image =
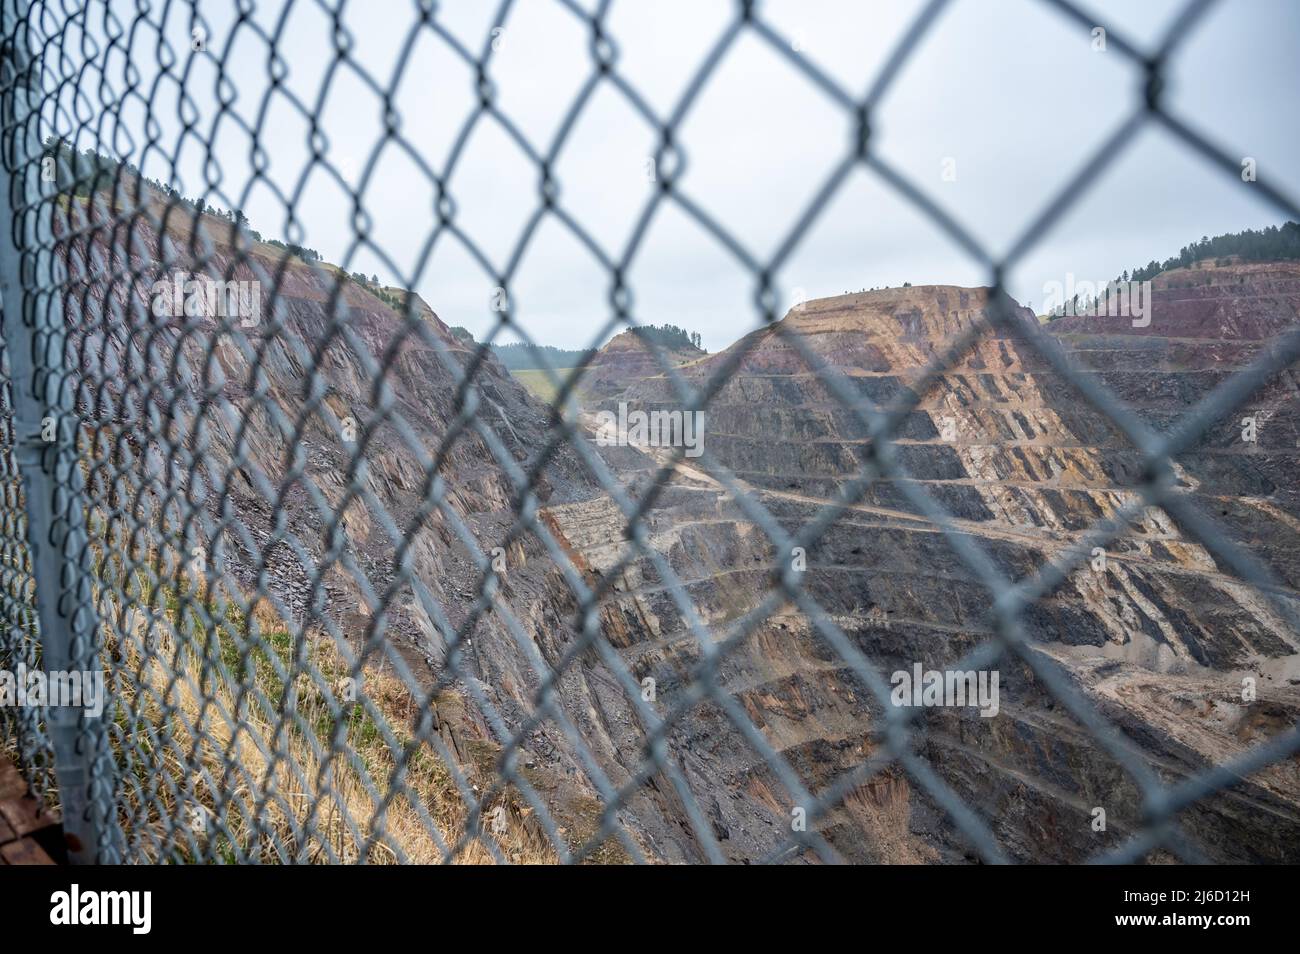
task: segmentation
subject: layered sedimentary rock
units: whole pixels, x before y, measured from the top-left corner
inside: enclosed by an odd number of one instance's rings
[[[688,345],[673,347],[659,346],[659,358],[634,331],[626,330],[616,335],[592,357],[582,377],[581,384],[588,405],[598,403],[624,390],[630,382],[664,373],[662,361],[673,368],[689,364],[705,356],[703,351]]]
[[[1123,399],[1144,422],[1162,433],[1169,430],[1183,413],[1236,373],[1264,356],[1278,336],[1295,328],[1300,304],[1300,266],[1296,262],[1215,264],[1209,261],[1165,273],[1153,280],[1154,301],[1150,323],[1140,328],[1124,317],[1063,318],[1046,326],[1102,384]],[[1294,368],[1272,378],[1234,411],[1220,416],[1189,452],[1178,456],[1180,477],[1201,505],[1291,587],[1299,580],[1300,540],[1296,518],[1300,508],[1296,483],[1300,433]]]
[[[683,372],[700,381],[742,349],[745,357],[707,411],[706,460],[687,461],[650,515],[650,540],[685,586],[694,609],[717,635],[731,633],[766,594],[777,567],[772,542],[708,469],[716,460],[792,534],[809,523],[863,467],[868,433],[788,340],[792,333],[870,403],[887,405],[989,305],[985,290],[926,286],[818,301]],[[1023,615],[1028,638],[1124,737],[1129,756],[1169,784],[1217,764],[1297,720],[1297,637],[1271,604],[1237,579],[1161,510],[1147,508],[1101,559],[1091,559]],[[1143,463],[1121,434],[1009,329],[995,329],[935,381],[897,431],[897,457],[909,474],[951,517],[952,530],[981,549],[1007,580],[1027,579],[1133,497]],[[1020,662],[1002,660],[999,715],[983,719],[971,709],[930,709],[922,716],[916,750],[985,821],[1011,858],[1074,861],[1119,844],[1141,820],[1141,798],[1129,774]],[[809,551],[802,584],[852,643],[884,673],[942,668],[990,636],[990,591],[892,478],[871,484]],[[1152,326],[1071,318],[1050,328],[1077,361],[1161,429],[1296,322],[1299,303],[1293,265],[1172,273],[1155,282]],[[881,708],[854,671],[796,608],[787,605],[740,638],[718,668],[718,684],[815,792],[878,749]],[[1295,474],[1294,382],[1286,375],[1254,399],[1271,439],[1243,447],[1236,417],[1176,462],[1177,477],[1194,499],[1290,584],[1296,522],[1287,473]],[[671,738],[732,858],[760,857],[774,848],[796,804],[718,706],[705,703]],[[855,860],[959,860],[971,854],[933,800],[904,774],[891,768],[854,792],[820,826],[837,850]],[[1300,783],[1293,760],[1184,812],[1183,823],[1197,849],[1218,860],[1285,860],[1300,852]],[[606,620],[636,678],[654,678],[668,706],[700,661],[700,649],[658,572],[643,559],[620,574],[621,598]],[[560,529],[599,573],[621,556],[605,502],[554,508]],[[676,407],[676,394],[662,377],[647,377],[616,396],[647,409]],[[637,493],[665,448],[639,447],[645,465],[621,468]],[[1108,816],[1104,833],[1091,825],[1100,806]],[[1031,328],[1034,317],[1021,308],[1013,319]],[[1258,691],[1253,701],[1243,700],[1243,679]]]
[[[550,449],[552,416],[490,356],[473,353],[421,302],[418,334],[395,310],[390,291],[337,281],[334,267],[283,259],[283,250],[258,244],[232,277],[272,279],[279,307],[250,329],[210,315],[151,316],[146,293],[160,260],[186,261],[187,230],[174,223],[162,239],[141,220],[130,262],[111,258],[101,236],[71,250],[94,274],[69,312],[70,351],[91,377],[78,399],[97,448],[88,478],[98,541],[144,522],[173,562],[201,542],[248,593],[265,587],[309,634],[331,628],[355,644],[382,639],[429,685],[448,674],[448,638],[469,615],[483,587],[468,542],[505,560],[495,607],[477,621],[438,716],[456,757],[488,785],[503,745],[520,732],[518,768],[577,844],[609,792],[628,788],[615,817],[650,859],[700,861],[705,850],[687,817],[697,809],[729,860],[811,857],[784,849],[799,805],[755,743],[775,749],[814,795],[881,750],[882,705],[803,609],[777,599],[754,617],[784,567],[762,524],[768,518],[797,533],[860,471],[870,446],[866,429],[787,340],[791,331],[873,405],[888,404],[989,305],[986,290],[928,286],[817,301],[715,356],[674,354],[679,373],[698,383],[743,350],[744,356],[705,414],[705,458],[688,460],[657,486],[652,482],[670,447],[590,446],[633,503],[654,492],[639,550],[627,542],[628,515],[572,449]],[[1296,637],[1273,608],[1160,511],[1146,510],[1097,570],[1090,561],[1024,614],[1027,637],[1125,736],[1132,755],[1169,783],[1220,762],[1297,721]],[[897,430],[897,459],[1006,578],[1026,579],[1131,498],[1141,457],[1010,331],[992,331],[928,388]],[[1129,775],[1021,663],[1002,659],[997,716],[963,707],[920,713],[913,751],[991,827],[1005,853],[1020,860],[1072,861],[1116,845],[1140,823],[1141,799]],[[990,636],[990,591],[892,478],[867,486],[808,551],[800,582],[846,639],[882,673],[942,668]],[[1245,266],[1170,274],[1157,280],[1150,327],[1068,318],[1046,329],[1081,363],[1160,429],[1296,322],[1300,300],[1293,266]],[[1243,447],[1239,421],[1227,421],[1177,462],[1177,475],[1195,500],[1293,587],[1296,548],[1294,380],[1286,374],[1252,400],[1259,439]],[[895,765],[863,781],[811,824],[848,860],[965,861],[976,855],[934,798]],[[1182,813],[1191,841],[1214,860],[1295,860],[1300,847],[1300,779],[1291,760]],[[639,409],[683,410],[652,357],[620,336],[593,362],[584,411],[626,401]],[[661,770],[640,781],[652,728],[620,679],[624,667],[658,717],[672,717]],[[564,553],[584,587],[602,592],[595,622],[608,654],[584,643],[579,601],[549,545]],[[464,406],[455,368],[475,370],[476,422],[449,441]],[[227,223],[205,222],[213,272],[232,265]],[[539,688],[556,670],[555,713],[532,723]],[[103,285],[103,264],[144,275],[143,289]],[[526,498],[544,529],[506,539]],[[722,655],[708,667],[690,614]],[[726,486],[732,476],[765,513],[743,506]],[[185,529],[183,498],[209,518]],[[148,475],[143,488],[118,481],[119,472]],[[1256,701],[1242,701],[1242,679],[1256,679]],[[1094,808],[1107,809],[1107,831],[1093,831]],[[529,498],[516,481],[536,470]]]

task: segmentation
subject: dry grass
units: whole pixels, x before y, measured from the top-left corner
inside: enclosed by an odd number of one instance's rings
[[[134,780],[124,791],[126,834],[133,847],[152,860],[367,862],[438,863],[465,830],[468,810],[448,766],[426,741],[414,749],[399,784],[392,781],[397,759],[378,722],[365,706],[343,702],[347,665],[327,634],[299,647],[322,678],[323,686],[301,670],[292,675],[294,646],[288,629],[265,601],[254,606],[251,626],[237,611],[225,613],[226,633],[203,618],[208,615],[168,598],[164,625],[146,626],[138,616],[131,635],[108,647],[119,673],[117,722],[123,731],[123,768]],[[507,860],[518,863],[554,863],[556,854],[513,790],[491,805],[477,824]],[[399,678],[382,672],[366,672],[360,692],[394,735],[400,750],[411,742],[421,712],[416,698]],[[484,841],[473,840],[454,858],[457,863],[494,863]],[[342,728],[337,756],[329,758],[333,736]],[[207,824],[216,815],[225,825]]]

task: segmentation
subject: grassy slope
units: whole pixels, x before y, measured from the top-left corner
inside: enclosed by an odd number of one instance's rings
[[[552,384],[544,370],[538,369],[526,369],[524,370],[512,370],[511,374],[534,396],[548,404],[553,402],[558,389]],[[555,375],[562,380],[566,378],[572,373],[573,369],[556,369]]]

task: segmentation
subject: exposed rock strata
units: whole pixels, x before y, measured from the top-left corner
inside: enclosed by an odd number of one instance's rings
[[[1300,702],[1297,636],[1260,595],[1242,584],[1160,510],[1147,509],[1108,554],[1104,572],[1086,564],[1025,616],[1029,637],[1131,742],[1134,755],[1168,783],[1217,763],[1296,721]],[[899,430],[898,457],[914,477],[1010,580],[1024,579],[1064,552],[1091,525],[1132,500],[1141,460],[1114,426],[1089,407],[1043,359],[1007,332],[989,332],[952,370],[940,376]],[[1074,861],[1115,845],[1139,823],[1141,801],[1129,777],[1022,665],[1002,662],[1001,715],[983,720],[968,710],[928,710],[919,749],[951,787],[981,814],[1010,856],[1024,860]],[[892,481],[881,481],[839,518],[809,557],[803,584],[884,674],[919,663],[940,669],[989,636],[990,593]],[[1297,319],[1300,289],[1295,266],[1253,267],[1163,275],[1156,283],[1152,326],[1138,333],[1129,322],[1070,319],[1050,328],[1093,373],[1162,430]],[[708,410],[706,448],[792,533],[808,523],[861,466],[868,435],[774,327],[735,345],[749,351]],[[880,712],[858,678],[789,607],[745,638],[719,670],[719,682],[815,791],[873,751]],[[872,402],[887,404],[988,305],[984,290],[932,286],[870,293],[810,303],[783,323]],[[1234,418],[1177,461],[1179,478],[1199,503],[1291,584],[1296,550],[1294,496],[1284,475],[1295,474],[1295,387],[1288,374],[1255,399],[1270,436],[1243,447]],[[689,461],[651,516],[651,541],[669,560],[705,622],[721,633],[759,603],[773,571],[774,547],[698,461]],[[1300,779],[1293,759],[1183,814],[1198,849],[1216,860],[1287,860],[1300,850]],[[682,727],[673,742],[684,761],[725,780],[732,796],[720,808],[731,857],[762,855],[780,835],[771,821],[790,813],[767,766],[714,710]],[[929,798],[894,772],[886,775],[905,839],[891,838],[887,821],[844,807],[825,820],[824,832],[846,856],[860,860],[960,859],[969,853]],[[638,678],[649,674],[671,696],[699,659],[698,648],[657,577],[639,563],[624,575],[618,642]],[[561,526],[594,567],[616,555],[593,502],[559,509]],[[631,383],[617,398],[647,409],[674,407],[676,395],[660,375]],[[682,370],[699,381],[731,356],[725,351]],[[1258,680],[1258,701],[1242,703],[1242,679]],[[1092,832],[1091,810],[1108,811],[1108,831]],[[663,452],[645,447],[644,477]]]
[[[283,313],[248,333],[254,356],[213,318],[135,319],[108,332],[97,280],[69,313],[72,349],[102,386],[78,395],[103,455],[89,482],[110,540],[115,508],[142,508],[174,560],[189,553],[173,498],[180,493],[206,509],[228,572],[249,591],[262,584],[311,632],[328,621],[351,640],[387,639],[430,685],[446,668],[447,636],[476,602],[479,572],[460,536],[462,525],[485,554],[505,538],[520,502],[508,467],[526,473],[546,450],[550,416],[488,355],[477,370],[478,416],[488,434],[468,429],[443,448],[460,411],[455,378],[426,339],[408,335],[393,308],[369,289],[349,283],[335,320],[332,267],[290,262],[279,281]],[[1227,758],[1297,720],[1297,635],[1161,511],[1147,510],[1097,573],[1086,565],[1025,615],[1029,637],[1131,742],[1134,755],[1169,783]],[[1026,578],[1131,498],[1140,457],[1035,354],[1006,333],[991,333],[928,390],[898,431],[898,459],[1008,578]],[[1117,844],[1140,823],[1140,800],[1129,777],[1022,664],[1003,660],[999,716],[984,720],[971,710],[930,710],[919,717],[916,750],[992,829],[1010,857],[1071,862]],[[989,636],[989,592],[892,481],[880,481],[844,512],[809,554],[803,584],[879,671],[944,666]],[[1150,329],[1072,318],[1049,328],[1093,374],[1161,428],[1296,321],[1300,284],[1291,265],[1171,273],[1157,281]],[[774,328],[734,345],[749,352],[707,412],[706,449],[789,531],[805,526],[861,466],[868,436]],[[717,686],[815,792],[880,749],[881,706],[798,609],[785,605],[736,642],[715,669]],[[599,609],[600,634],[638,682],[652,677],[660,716],[688,697],[702,652],[656,562],[639,555],[620,569],[627,519],[570,449],[549,455],[530,503],[589,587],[616,575]],[[539,536],[526,532],[508,547],[498,604],[475,628],[439,729],[487,778],[498,747],[526,721],[542,681],[579,640],[578,602]],[[721,640],[761,601],[776,570],[774,545],[703,460],[680,467],[645,518],[645,541],[683,584],[693,612]],[[873,402],[886,403],[988,305],[984,290],[930,286],[812,301],[783,323]],[[1290,586],[1296,585],[1295,386],[1288,373],[1256,398],[1260,441],[1242,448],[1230,421],[1177,461],[1180,480]],[[566,725],[548,719],[526,732],[520,762],[561,818],[565,803],[629,784],[642,766],[648,731],[601,654],[587,648],[566,665],[555,692]],[[754,861],[782,848],[794,806],[785,787],[713,699],[702,699],[676,721],[666,748],[728,859]],[[847,859],[865,861],[968,861],[973,850],[914,779],[892,766],[854,790],[816,826]],[[1183,813],[1184,828],[1213,860],[1295,861],[1300,850],[1300,779],[1293,759]],[[677,790],[662,771],[628,798],[617,816],[650,857],[676,862],[704,857]],[[588,386],[588,401],[675,408],[675,396],[657,369],[614,348]],[[638,499],[665,455],[661,448],[597,447],[614,478]],[[425,329],[462,368],[476,359],[421,302]],[[443,451],[438,474],[444,508],[425,509],[424,463]],[[700,381],[730,356],[679,357],[681,374]],[[346,444],[321,408],[358,422],[360,443]],[[381,616],[340,559],[346,557],[388,605]],[[134,267],[148,274],[159,240],[146,229]],[[410,429],[374,417],[377,387]],[[151,475],[143,492],[115,483],[115,469]],[[254,251],[265,272],[275,274],[280,252],[262,245]],[[396,580],[403,560],[433,600]],[[600,769],[594,782],[568,735],[575,735]],[[1241,679],[1258,679],[1258,701],[1242,704]],[[278,406],[298,436],[287,438],[267,407]],[[218,272],[232,254],[212,228]],[[1107,808],[1108,831],[1091,831],[1094,806]],[[319,590],[302,564],[328,566]],[[164,249],[181,260],[180,236],[168,234]],[[377,380],[373,359],[386,354],[392,366]],[[493,706],[490,718],[467,698],[479,694]],[[209,486],[202,463],[227,476]],[[132,307],[124,288],[113,289],[117,306]],[[168,443],[149,440],[163,420]]]

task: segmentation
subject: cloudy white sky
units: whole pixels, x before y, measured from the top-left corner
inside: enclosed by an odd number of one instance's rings
[[[999,256],[1137,104],[1144,75],[1116,49],[1096,52],[1090,31],[1038,0],[952,0],[932,27],[873,116],[873,148]],[[279,39],[284,81],[319,121],[324,155],[355,190],[373,161],[363,198],[372,238],[392,260],[355,246],[351,198],[329,174],[310,168],[309,121],[281,95],[271,96],[259,133],[271,180],[295,200],[303,241],[332,261],[418,291],[444,320],[483,335],[496,321],[489,304],[495,282],[450,234],[421,260],[436,221],[433,186],[415,162],[390,145],[373,160],[383,121],[378,95],[349,68],[338,69],[323,103],[318,98],[336,43],[327,8],[312,0],[274,2],[256,2],[252,20]],[[682,190],[761,261],[770,258],[848,148],[854,125],[845,112],[750,30],[731,46],[678,131],[688,159]],[[1256,188],[1227,176],[1152,123],[1008,277],[1015,298],[1039,307],[1045,282],[1066,278],[1107,279],[1200,237],[1283,221]],[[1299,195],[1300,5],[1291,0],[1219,0],[1182,45],[1169,71],[1168,108],[1237,156],[1255,158],[1260,179]],[[862,168],[854,172],[778,274],[786,301],[900,283],[985,284],[987,272],[877,175]],[[711,351],[723,348],[757,325],[753,276],[732,254],[671,203],[656,214],[629,271],[637,322],[672,323],[700,332]],[[645,172],[657,135],[608,83],[583,110],[555,164],[560,204],[615,258],[621,257],[652,188]],[[252,176],[251,139],[228,118],[218,122],[215,57],[225,57],[235,113],[255,126],[271,78],[267,44],[246,27],[232,31],[236,4],[197,1],[209,28],[207,52],[193,55],[184,84],[222,173],[220,205],[240,204],[264,237],[289,235],[284,201]],[[508,13],[490,68],[501,109],[540,153],[548,151],[572,101],[592,71],[589,28],[558,0],[517,0]],[[732,0],[614,0],[606,23],[618,49],[618,69],[659,116],[668,116],[737,11]],[[517,317],[537,341],[566,347],[588,346],[608,318],[609,276],[562,225],[547,218],[533,237],[511,284]],[[856,97],[863,94],[923,3],[906,0],[771,2],[761,4],[763,18]],[[473,129],[450,181],[459,225],[497,267],[504,267],[538,203],[538,172],[499,125],[486,117]],[[474,73],[432,30],[421,28],[395,88],[402,133],[431,169],[445,170],[452,144],[477,103]],[[413,0],[353,0],[340,14],[356,61],[386,89],[420,15]],[[1088,0],[1087,10],[1146,49],[1153,48],[1187,0]],[[497,5],[480,0],[441,2],[436,20],[477,56],[493,28]],[[160,152],[142,153],[142,108],[134,100],[120,120],[135,142],[120,137],[114,148],[160,179],[175,178]],[[201,143],[191,136],[178,159],[179,184],[189,196],[204,193]],[[153,96],[163,143],[173,144],[177,129],[176,86],[165,82]],[[190,59],[188,9],[175,3],[165,30],[182,57]],[[129,56],[146,87],[158,71],[155,47],[141,39]],[[126,57],[107,56],[106,79],[118,91],[126,83]],[[102,37],[102,5],[92,4],[87,30]],[[109,2],[122,24],[131,23],[134,4]],[[944,160],[955,160],[956,181],[943,180]]]

